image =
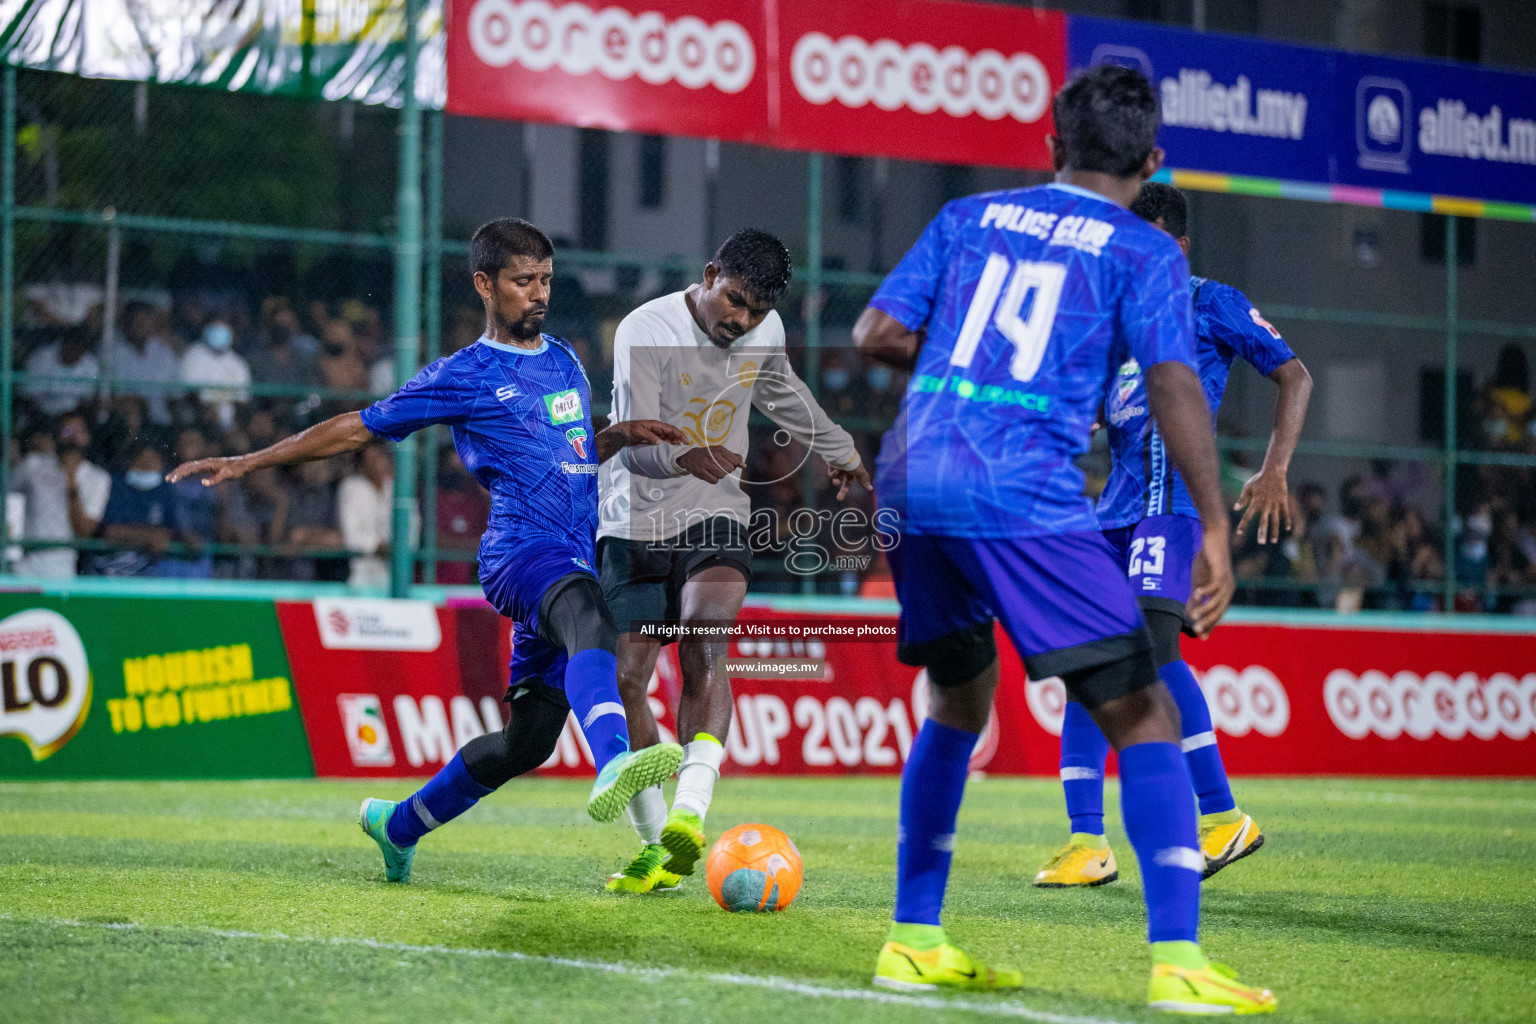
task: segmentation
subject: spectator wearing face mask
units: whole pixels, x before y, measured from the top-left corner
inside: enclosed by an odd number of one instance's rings
[[[227,429],[234,424],[236,403],[247,401],[249,397],[246,387],[251,383],[250,369],[243,357],[233,351],[234,332],[228,323],[215,318],[204,327],[200,340],[183,355],[181,366],[181,378],[184,383],[203,386],[198,393],[199,400],[212,411],[223,428]]]
[[[24,496],[22,540],[65,541],[94,537],[109,499],[112,482],[108,472],[84,459],[84,451],[91,438],[84,418],[74,415],[63,421],[56,437],[42,432],[32,438],[27,455],[21,460],[11,478],[12,491]],[[19,576],[50,578],[71,578],[77,573],[78,553],[72,548],[31,549],[16,562],[12,571]]]
[[[285,300],[270,298],[264,304],[263,312],[262,345],[251,357],[250,366],[253,379],[263,383],[298,385],[314,385],[316,376],[315,359],[309,354],[317,345],[314,339],[304,337],[298,317]]]
[[[142,445],[133,452],[127,470],[114,481],[99,531],[101,538],[125,549],[96,556],[94,564],[98,574],[113,576],[157,576],[162,557],[171,544],[184,534],[180,505],[175,489],[164,480],[165,466],[161,453],[152,446]]]

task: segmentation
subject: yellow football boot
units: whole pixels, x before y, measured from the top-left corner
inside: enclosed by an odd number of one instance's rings
[[[1243,1014],[1273,1013],[1276,1009],[1276,998],[1270,990],[1236,982],[1236,972],[1222,964],[1211,963],[1199,969],[1191,969],[1165,963],[1154,965],[1149,986],[1148,1004],[1150,1009],[1192,1015]]]
[[[880,951],[873,980],[874,986],[901,991],[933,991],[942,987],[973,991],[985,991],[1022,987],[1022,974],[1014,970],[991,968],[975,960],[958,947],[946,941],[928,950],[920,950],[892,941],[887,941]]]
[[[1249,815],[1239,812],[1239,816],[1236,821],[1207,824],[1203,819],[1199,832],[1199,843],[1206,860],[1202,877],[1207,879],[1229,864],[1254,852],[1263,845],[1264,837],[1257,825]]]
[[[1033,883],[1037,887],[1051,888],[1060,887],[1085,887],[1102,885],[1115,881],[1118,877],[1117,865],[1113,852],[1106,843],[1101,846],[1080,834],[1074,834],[1068,842],[1056,852],[1037,874]]]

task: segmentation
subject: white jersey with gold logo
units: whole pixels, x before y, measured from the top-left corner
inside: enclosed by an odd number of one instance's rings
[[[677,458],[696,446],[722,446],[746,458],[748,450],[748,423],[753,405],[834,467],[852,470],[861,462],[848,432],[831,421],[792,369],[786,355],[784,325],[776,310],[725,350],[714,345],[694,321],[682,291],[651,300],[624,317],[615,336],[612,420],[656,419],[676,425],[687,434],[690,444],[630,446],[602,465],[599,476],[601,517],[598,535],[654,542],[677,535],[690,525],[713,516],[729,516],[746,525],[750,517],[750,497],[743,489],[740,470],[712,485],[677,467]]]

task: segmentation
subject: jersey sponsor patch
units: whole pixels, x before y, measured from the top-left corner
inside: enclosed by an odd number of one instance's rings
[[[1274,339],[1280,339],[1281,335],[1260,313],[1256,308],[1250,307],[1248,314],[1254,323],[1264,328]]]
[[[582,413],[580,394],[575,388],[564,391],[547,394],[543,396],[552,424],[561,425],[581,419]]]
[[[566,431],[566,438],[579,457],[586,459],[587,433],[583,427],[573,427]]]

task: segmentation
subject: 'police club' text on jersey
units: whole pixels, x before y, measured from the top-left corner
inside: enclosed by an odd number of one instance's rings
[[[451,425],[454,444],[464,466],[491,494],[489,525],[478,546],[482,579],[513,557],[517,548],[551,537],[580,551],[586,564],[571,567],[592,571],[598,511],[595,436],[590,417],[590,387],[577,356],[563,341],[544,335],[537,349],[523,349],[483,339],[425,367],[396,393],[361,411],[363,422],[373,434],[394,441],[436,422]]]
[[[1146,366],[1169,360],[1193,366],[1188,266],[1174,239],[1106,198],[1082,188],[1055,184],[965,197],[947,204],[881,286],[870,303],[912,330],[927,329],[897,422],[882,441],[876,489],[882,505],[901,512],[904,528],[914,533],[968,537],[1033,536],[1099,528],[1074,459],[1087,448],[1093,423],[1116,369],[1129,357]]]
[[[1119,368],[1104,405],[1112,459],[1111,473],[1097,507],[1101,528],[1112,529],[1133,525],[1148,516],[1172,514],[1199,517],[1187,488],[1170,461],[1164,441],[1149,413],[1144,377],[1138,361],[1129,359]],[[1214,427],[1234,357],[1241,356],[1266,376],[1295,356],[1278,332],[1237,288],[1198,277],[1192,279],[1196,363]]]

